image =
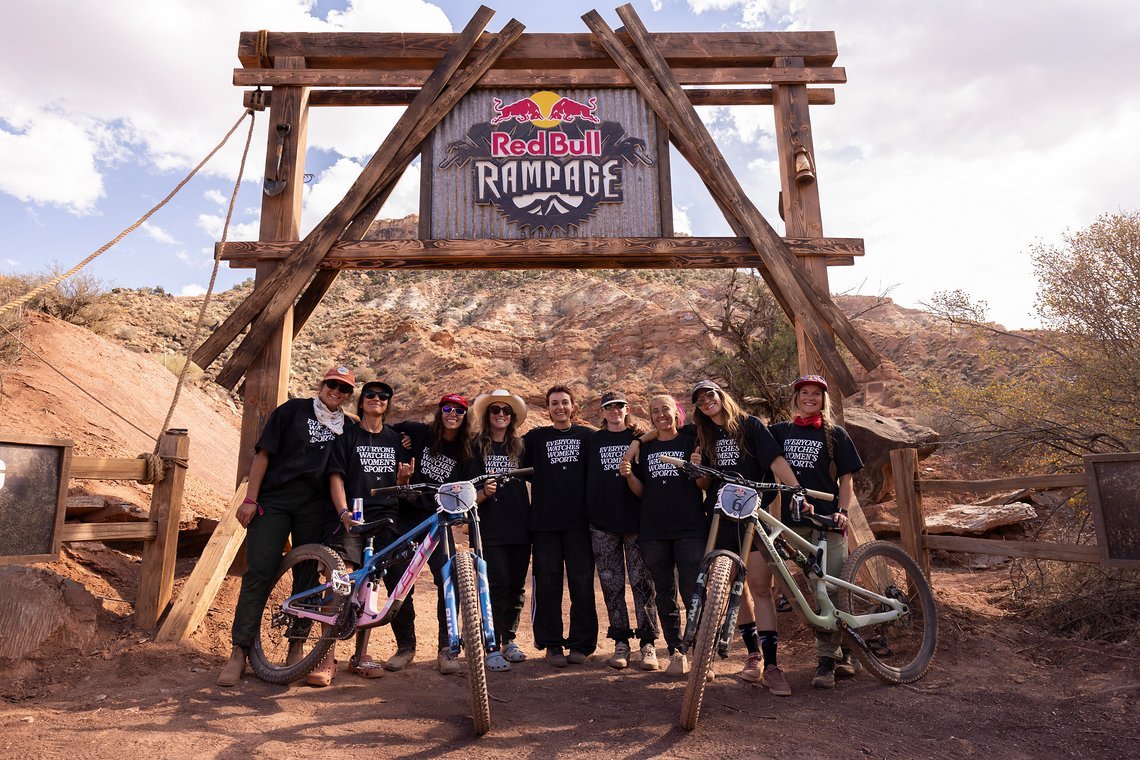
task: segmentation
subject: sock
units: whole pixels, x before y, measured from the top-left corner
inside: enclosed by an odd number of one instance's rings
[[[756,628],[755,622],[751,623],[740,624],[738,627],[739,632],[749,654],[761,651],[761,640]]]
[[[778,636],[777,631],[760,631],[758,635],[760,644],[760,648],[763,653],[763,658],[766,666],[773,666],[777,664],[777,648]]]

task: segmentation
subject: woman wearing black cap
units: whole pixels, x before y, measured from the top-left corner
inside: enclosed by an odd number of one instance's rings
[[[628,400],[621,391],[608,391],[601,396],[602,428],[590,435],[586,443],[588,512],[595,563],[609,621],[607,636],[615,641],[614,652],[607,663],[617,670],[629,666],[630,654],[629,640],[636,635],[640,642],[640,669],[655,671],[658,667],[654,643],[658,630],[655,612],[655,595],[652,577],[645,563],[638,542],[640,515],[640,500],[631,490],[620,470],[621,457],[639,431],[628,422]],[[631,629],[626,600],[626,583],[627,571],[634,602],[637,630]]]
[[[770,426],[772,433],[782,448],[784,457],[801,483],[808,488],[831,493],[837,498],[832,502],[818,501],[813,504],[814,512],[823,515],[837,514],[840,527],[845,527],[847,510],[855,503],[853,474],[863,467],[861,459],[847,431],[832,422],[826,379],[818,375],[800,377],[794,384],[789,416],[793,419]],[[858,661],[840,647],[841,635],[837,632],[816,633],[818,665],[812,686],[819,688],[834,688],[836,676],[854,676],[859,670]],[[846,533],[827,532],[826,573],[838,576],[847,558]],[[818,541],[818,531],[807,521],[795,521],[785,518],[783,522],[810,541]]]
[[[407,421],[392,425],[396,431],[410,436],[413,471],[411,482],[439,484],[472,478],[475,474],[475,463],[468,415],[469,401],[459,393],[449,393],[441,398],[430,424]],[[398,651],[384,663],[385,670],[400,671],[414,659],[416,651],[415,615],[413,595],[409,594],[397,615],[393,618],[392,627]],[[459,664],[450,653],[445,612],[442,571],[444,552],[436,550],[429,559],[429,567],[437,587],[438,656],[437,665],[442,675],[459,673]],[[436,506],[432,495],[424,495],[414,501],[401,501],[397,529],[400,535],[410,530],[434,513]],[[389,571],[398,578],[406,568],[404,564]]]
[[[526,656],[515,641],[521,613],[524,606],[525,583],[530,564],[531,543],[528,524],[530,500],[526,482],[511,480],[496,488],[480,508],[480,525],[497,647],[487,655],[486,664],[488,671],[510,671],[511,664],[526,661]],[[481,461],[484,473],[491,474],[517,469],[523,456],[524,444],[517,431],[527,417],[527,405],[521,397],[502,389],[479,395],[472,403],[471,414],[481,424],[475,440],[476,455]]]
[[[338,365],[325,373],[316,398],[300,398],[287,401],[272,412],[257,442],[248,477],[246,498],[236,513],[237,520],[246,530],[247,569],[244,574],[233,620],[231,657],[217,678],[218,686],[236,686],[244,670],[249,650],[256,636],[261,614],[276,578],[286,541],[291,534],[294,545],[321,542],[325,525],[331,513],[326,467],[335,441],[343,432],[346,422],[341,406],[353,396],[355,377],[351,369]],[[294,569],[294,590],[301,590],[316,584],[316,569],[309,573]]]
[[[363,547],[367,539],[373,539],[376,551],[386,547],[399,535],[396,530],[398,502],[395,496],[371,496],[372,489],[408,482],[411,472],[407,450],[402,446],[400,434],[383,422],[393,395],[392,387],[382,381],[369,381],[362,386],[357,406],[358,424],[349,425],[334,447],[328,469],[332,501],[339,520],[328,544],[340,554],[350,568],[359,567],[363,560]],[[355,653],[350,662],[350,671],[367,678],[378,677],[384,673],[382,665],[366,653],[370,628],[357,632]],[[347,529],[354,524],[350,504],[355,497],[363,499],[363,523],[390,518],[391,522],[364,534],[350,534]],[[388,572],[383,578],[390,593],[400,577]],[[327,685],[318,666],[316,684],[311,680],[311,685]],[[335,644],[328,656],[331,662]]]

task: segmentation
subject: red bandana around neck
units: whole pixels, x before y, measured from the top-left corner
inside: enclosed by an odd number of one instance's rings
[[[796,426],[822,428],[822,419],[821,414],[817,413],[805,418],[798,415],[796,415],[793,420],[793,424]]]

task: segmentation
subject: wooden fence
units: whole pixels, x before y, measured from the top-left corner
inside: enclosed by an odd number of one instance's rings
[[[1098,545],[1078,545],[1028,541],[1012,541],[954,536],[928,535],[922,508],[922,495],[937,492],[956,493],[974,493],[1026,488],[1042,490],[1065,488],[1088,488],[1086,473],[1029,476],[975,481],[936,479],[919,480],[917,449],[908,448],[891,451],[891,460],[895,483],[901,544],[915,558],[929,579],[930,573],[930,549],[947,551],[1089,563],[1100,563],[1102,559]]]
[[[136,625],[145,630],[156,630],[159,619],[171,601],[178,541],[178,532],[189,448],[189,437],[184,430],[168,430],[160,437],[158,453],[165,463],[162,479],[154,484],[148,521],[132,523],[65,523],[62,529],[63,542],[88,541],[144,541],[144,546],[138,593],[134,612]],[[72,457],[69,474],[70,480],[128,480],[145,481],[147,477],[147,462],[143,459]]]

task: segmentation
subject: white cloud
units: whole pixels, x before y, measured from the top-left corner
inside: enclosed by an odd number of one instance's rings
[[[258,220],[241,223],[236,223],[231,220],[227,240],[232,241],[247,241],[258,240],[260,233],[260,224]],[[220,241],[224,227],[225,219],[224,214],[220,215],[202,213],[197,217],[197,227],[202,230],[214,241]]]
[[[178,293],[179,296],[200,296],[205,294],[207,289],[203,286],[198,284],[189,284],[182,286]]]
[[[104,193],[103,180],[96,162],[96,142],[91,138],[90,122],[74,121],[66,115],[55,111],[0,108],[0,117],[8,123],[8,127],[0,126],[0,190],[24,202],[56,204],[78,214],[90,213]]]
[[[226,206],[229,201],[228,197],[216,189],[211,189],[203,193],[203,197],[210,202],[220,206]]]
[[[307,186],[302,209],[302,236],[307,235],[343,198],[363,169],[363,165],[350,158],[341,158],[332,166],[322,172]],[[403,175],[378,216],[385,218],[399,218],[411,213],[417,213],[419,206],[419,165],[415,163]]]
[[[692,236],[692,227],[688,213],[688,206],[679,206],[674,203],[672,210],[674,234]]]
[[[152,239],[158,242],[170,245],[176,245],[178,241],[167,231],[160,227],[149,222],[144,222],[140,228],[143,233]]]

